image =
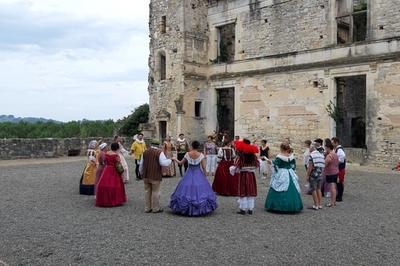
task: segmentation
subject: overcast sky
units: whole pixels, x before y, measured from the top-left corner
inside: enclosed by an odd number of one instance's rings
[[[136,107],[148,101],[147,87],[148,31],[148,8],[149,0],[0,0],[0,114],[10,114],[24,117],[29,116],[50,118],[63,121],[87,119],[117,119],[127,115]]]

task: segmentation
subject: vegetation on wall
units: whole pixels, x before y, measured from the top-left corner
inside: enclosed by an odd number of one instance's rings
[[[341,118],[339,110],[337,106],[331,101],[330,101],[328,105],[327,105],[325,109],[330,117],[337,123],[341,121]]]

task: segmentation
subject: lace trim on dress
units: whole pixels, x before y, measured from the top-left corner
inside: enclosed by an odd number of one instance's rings
[[[200,162],[204,159],[204,155],[202,154],[200,154],[200,156],[198,158],[194,159],[191,158],[188,154],[187,152],[184,157],[188,162],[188,163],[192,165],[196,165],[200,164]]]

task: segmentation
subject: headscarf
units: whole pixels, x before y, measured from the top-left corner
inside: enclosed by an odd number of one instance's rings
[[[97,145],[97,141],[95,140],[93,140],[89,142],[88,149],[95,149]]]
[[[99,149],[102,150],[107,146],[107,143],[103,143],[99,145]]]

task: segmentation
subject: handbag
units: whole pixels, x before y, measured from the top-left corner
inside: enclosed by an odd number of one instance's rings
[[[121,163],[119,162],[117,162],[115,166],[116,170],[119,174],[122,174],[124,171],[124,169]]]

